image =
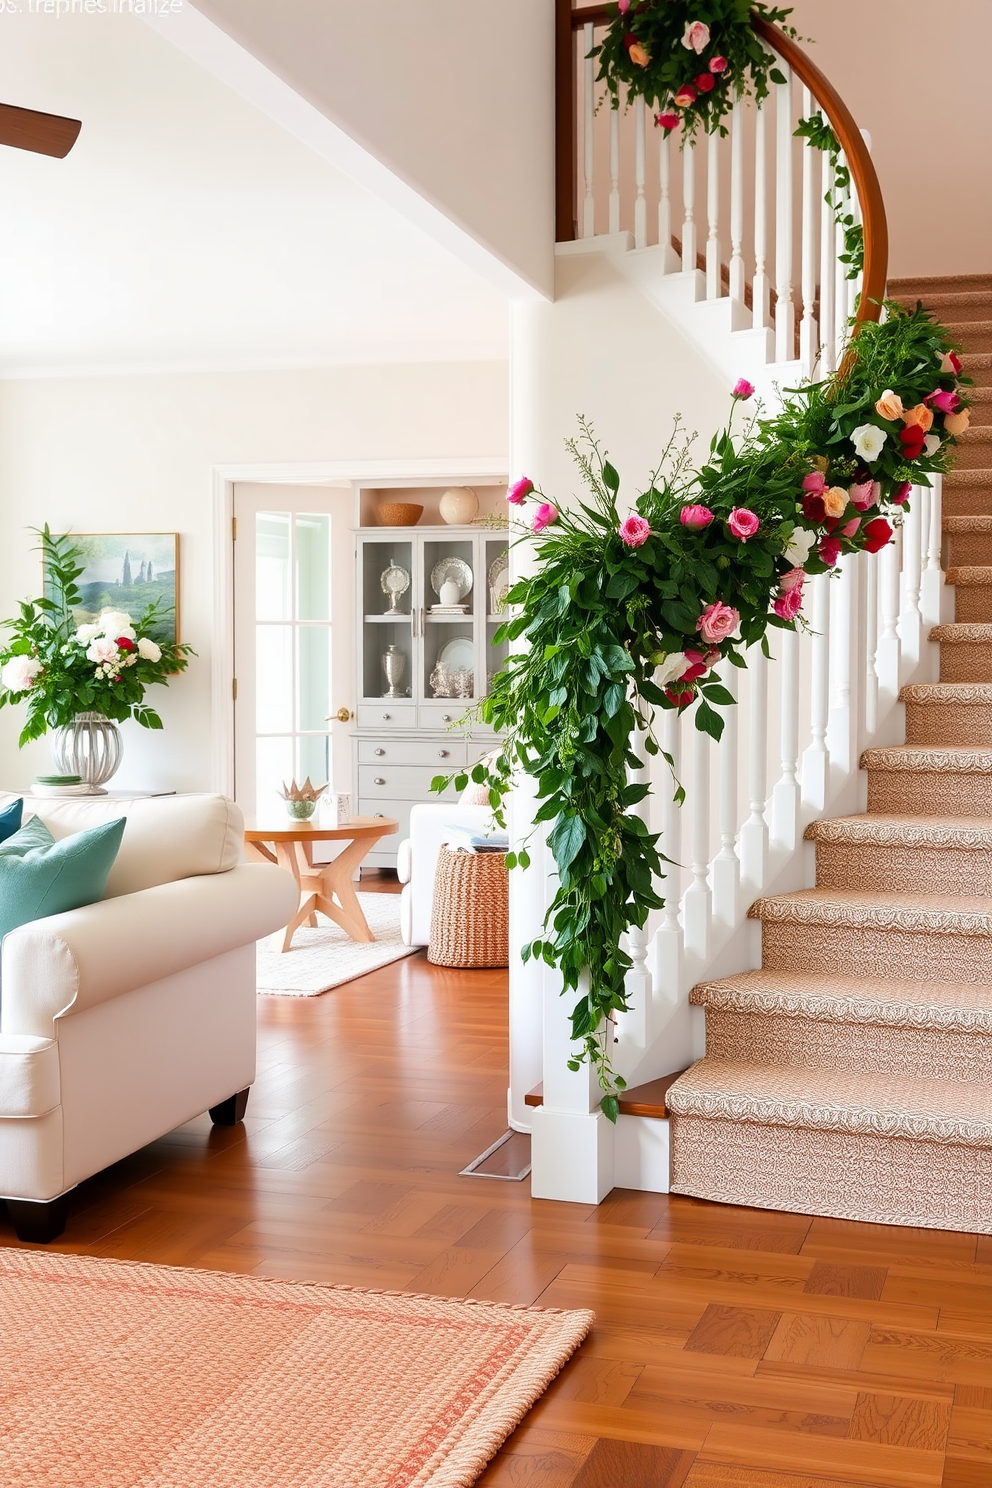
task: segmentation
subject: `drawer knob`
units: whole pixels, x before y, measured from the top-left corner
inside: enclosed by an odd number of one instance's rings
[[[446,713],[442,715],[442,721],[447,722],[452,721],[450,714]]]
[[[380,777],[375,777],[374,782],[377,786],[381,786],[386,784],[385,778]]]
[[[438,752],[438,758],[444,759],[448,757],[449,751],[445,749],[440,749]]]
[[[374,749],[375,756],[380,757],[384,756],[385,752],[381,747]]]
[[[382,714],[383,721],[388,721],[391,716],[388,712]]]

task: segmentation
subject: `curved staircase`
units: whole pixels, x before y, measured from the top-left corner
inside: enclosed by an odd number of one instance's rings
[[[762,969],[700,984],[690,1000],[706,1010],[707,1054],[669,1089],[673,1191],[718,1201],[886,1223],[992,1233],[992,279],[991,275],[955,279],[898,281],[889,286],[892,297],[915,304],[918,297],[948,325],[964,347],[964,370],[974,379],[972,425],[958,444],[956,470],[944,478],[943,517],[947,583],[955,588],[955,622],[932,628],[929,639],[940,646],[940,682],[905,686],[906,744],[866,750],[861,761],[868,778],[868,813],[813,823],[805,832],[816,851],[816,888],[757,899],[749,914],[762,923]]]

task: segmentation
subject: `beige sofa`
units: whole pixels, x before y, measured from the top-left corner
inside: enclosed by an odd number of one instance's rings
[[[25,817],[36,813],[57,839],[123,815],[128,820],[103,901],[27,924],[6,934],[0,954],[0,1187],[20,1239],[52,1239],[64,1228],[67,1193],[86,1178],[206,1110],[221,1125],[241,1119],[255,1071],[255,940],[285,924],[297,905],[296,885],[281,868],[243,863],[243,819],[235,803],[213,794],[116,801],[105,797],[46,800],[25,797]],[[17,797],[0,792],[0,811]]]

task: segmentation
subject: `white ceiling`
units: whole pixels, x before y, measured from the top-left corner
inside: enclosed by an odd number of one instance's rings
[[[28,13],[0,16],[0,100],[82,118],[84,130],[64,162],[0,147],[0,377],[70,375],[109,372],[503,358],[507,353],[507,302],[500,294],[388,206],[333,168],[135,17],[108,12],[57,18]]]

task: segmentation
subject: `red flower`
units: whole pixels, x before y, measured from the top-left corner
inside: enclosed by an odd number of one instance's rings
[[[823,523],[826,519],[826,510],[823,498],[818,495],[808,495],[803,498],[802,504],[803,514],[808,521],[815,523]]]
[[[677,681],[684,683],[691,682],[704,675],[709,668],[709,663],[702,653],[688,649],[683,653],[689,665]]]
[[[841,549],[841,540],[831,537],[825,537],[820,542],[818,552],[821,559],[828,567],[834,566],[840,557]]]
[[[892,504],[902,505],[908,499],[911,489],[911,483],[908,481],[904,481],[894,490],[890,498]]]
[[[882,517],[876,517],[864,526],[865,550],[870,553],[875,553],[888,544],[893,534],[892,529],[888,521]]]
[[[679,125],[679,117],[674,113],[669,111],[655,115],[655,125],[661,127],[668,131],[674,130]]]
[[[899,432],[899,438],[902,445],[903,458],[907,461],[915,460],[921,453],[925,445],[926,431],[916,424],[902,428]]]
[[[135,642],[126,637],[117,637],[115,643],[120,650],[128,653],[132,652],[136,649]]]
[[[685,707],[693,701],[694,693],[692,689],[683,690],[676,686],[664,688],[665,694],[669,701],[677,708]]]
[[[715,77],[709,72],[703,72],[695,78],[695,85],[700,92],[707,92],[712,90],[715,86]]]

